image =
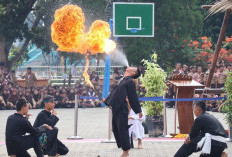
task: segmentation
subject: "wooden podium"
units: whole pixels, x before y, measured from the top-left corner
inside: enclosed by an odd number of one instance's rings
[[[193,98],[194,96],[195,87],[196,88],[202,88],[205,86],[193,80],[191,76],[184,75],[180,74],[181,75],[174,75],[169,78],[169,82],[174,85],[174,89],[176,93],[176,98]],[[177,104],[178,115],[179,125],[179,129],[181,134],[189,134],[191,130],[191,128],[194,122],[193,107],[193,102],[191,101],[178,101]]]
[[[37,79],[37,81],[35,83],[35,87],[41,87],[46,86],[46,88],[49,84],[49,80],[45,79]],[[25,87],[26,87],[25,79],[17,79],[17,82],[20,86]]]

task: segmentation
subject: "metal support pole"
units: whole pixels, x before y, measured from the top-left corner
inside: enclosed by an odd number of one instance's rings
[[[77,136],[78,121],[78,106],[80,102],[79,101],[79,96],[77,95],[75,95],[75,105],[74,120],[74,136],[69,137],[66,139],[75,140],[84,139],[81,137]]]
[[[176,134],[176,119],[177,113],[176,115],[177,111],[177,101],[175,101],[175,112],[174,125],[174,134]],[[178,87],[176,93],[176,98],[178,98]]]
[[[164,126],[164,130],[162,138],[163,137],[173,137],[169,135],[167,133],[167,121],[166,108],[166,101],[163,101],[163,116]],[[165,95],[164,94],[163,99],[165,99]]]
[[[111,123],[112,119],[112,113],[111,109],[107,109],[109,110],[109,118],[108,131],[108,141],[111,141],[111,137],[112,133],[111,135],[112,125],[112,121]]]
[[[110,87],[110,55],[106,54],[105,67],[105,71],[103,85],[103,90],[102,97],[105,98],[108,96]],[[112,111],[109,107],[109,113],[108,130],[108,139],[104,141],[101,142],[103,143],[114,143],[115,141],[111,139],[112,121]],[[113,19],[110,19],[109,23],[110,25],[111,31],[112,33],[113,27]],[[103,108],[105,105],[103,102],[102,104]],[[112,40],[112,37],[111,38]]]
[[[112,128],[112,111],[109,107],[109,114],[108,127],[108,139],[100,142],[105,143],[115,143],[115,140],[110,139],[112,138],[112,130],[111,132]]]
[[[176,134],[176,114],[177,110],[176,112],[177,108],[177,102],[175,102],[175,113],[174,126],[174,134]]]
[[[163,113],[164,127],[164,131],[163,135],[166,136],[167,134],[167,126],[166,113],[166,101],[163,101],[163,112],[165,113]],[[163,99],[165,99],[165,96],[163,96]]]
[[[228,124],[228,129],[229,133],[228,131],[228,137],[227,141],[230,142],[232,142],[232,135],[231,124]]]

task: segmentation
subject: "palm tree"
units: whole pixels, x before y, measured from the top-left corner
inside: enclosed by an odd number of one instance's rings
[[[216,1],[209,10],[209,16],[220,12],[226,12],[228,10],[232,10],[232,0],[218,0],[220,1]]]
[[[210,87],[216,63],[221,47],[222,42],[225,34],[226,29],[229,19],[232,8],[232,0],[219,0],[214,3],[214,4],[210,6],[208,18],[211,15],[221,12],[225,12],[225,14],[221,29],[217,44],[214,55],[213,61],[211,66],[210,71],[207,82],[206,87]]]

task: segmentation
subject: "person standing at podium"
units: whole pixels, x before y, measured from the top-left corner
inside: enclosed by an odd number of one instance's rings
[[[31,88],[31,87],[35,86],[35,83],[37,79],[36,78],[35,74],[32,72],[31,67],[28,67],[27,69],[27,73],[23,76],[20,77],[24,79],[25,79],[25,83],[27,88]]]

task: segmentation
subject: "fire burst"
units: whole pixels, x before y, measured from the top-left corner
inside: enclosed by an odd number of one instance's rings
[[[113,41],[108,39],[111,35],[110,27],[108,23],[100,20],[96,20],[92,25],[88,33],[86,33],[86,29],[84,24],[85,20],[84,14],[81,8],[76,5],[66,5],[55,12],[55,20],[51,26],[51,31],[52,41],[57,44],[59,51],[74,52],[79,53],[86,55],[85,60],[86,58],[86,66],[83,75],[87,84],[93,88],[94,87],[89,79],[88,70],[89,62],[88,55],[91,54],[105,53],[109,53],[115,49],[117,45]]]

